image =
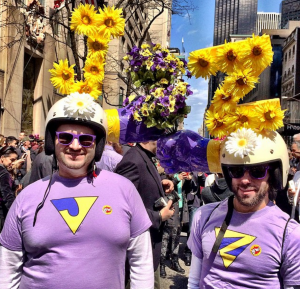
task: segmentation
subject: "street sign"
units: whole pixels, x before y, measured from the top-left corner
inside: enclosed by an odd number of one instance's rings
[[[300,123],[285,123],[284,126],[284,135],[287,136],[293,136],[295,134],[300,133]]]

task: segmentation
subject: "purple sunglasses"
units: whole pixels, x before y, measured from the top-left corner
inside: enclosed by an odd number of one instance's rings
[[[93,145],[96,138],[96,136],[95,135],[85,134],[75,134],[67,132],[56,132],[56,134],[58,141],[61,145],[69,145],[73,142],[75,138],[78,139],[79,144],[83,147],[87,148],[92,146]]]

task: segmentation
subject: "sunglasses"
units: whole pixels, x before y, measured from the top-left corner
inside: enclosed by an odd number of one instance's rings
[[[228,172],[230,177],[233,178],[242,178],[247,170],[252,179],[262,179],[266,177],[269,167],[270,166],[260,165],[258,166],[253,166],[249,167],[243,166],[237,166],[227,167]]]
[[[56,134],[58,141],[61,145],[69,145],[73,142],[75,138],[78,139],[80,146],[87,148],[92,146],[93,145],[96,138],[96,136],[95,135],[83,134],[76,134],[65,132],[56,132]]]

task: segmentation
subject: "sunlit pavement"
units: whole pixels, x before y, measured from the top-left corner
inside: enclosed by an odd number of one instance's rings
[[[189,271],[190,267],[189,266],[185,266],[184,259],[184,249],[186,242],[187,238],[186,237],[186,233],[182,233],[181,236],[180,241],[179,262],[181,266],[185,270],[185,274],[181,274],[174,271],[169,268],[171,263],[170,261],[166,261],[166,270],[167,276],[166,278],[162,278],[160,279],[161,283],[161,289],[183,289],[187,288],[187,284]]]

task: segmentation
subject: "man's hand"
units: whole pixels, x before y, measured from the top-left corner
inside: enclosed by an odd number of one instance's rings
[[[160,210],[160,213],[162,221],[165,221],[172,217],[174,214],[175,209],[170,207],[172,207],[172,202],[173,201],[169,200],[167,206]]]
[[[174,189],[174,185],[172,181],[167,179],[165,179],[161,181],[162,183],[163,188],[166,194],[167,194],[171,193]]]

